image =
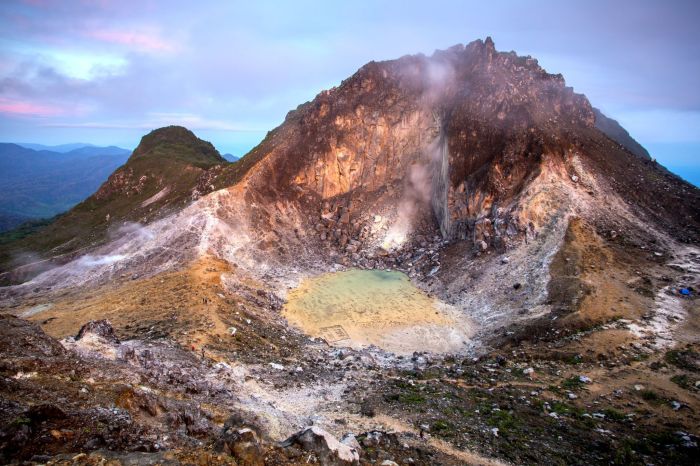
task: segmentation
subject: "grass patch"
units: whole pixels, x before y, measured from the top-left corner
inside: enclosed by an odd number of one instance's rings
[[[678,386],[687,390],[690,390],[692,386],[690,378],[686,375],[684,374],[680,374],[682,375],[675,375],[670,378],[671,381]]]
[[[515,429],[519,427],[519,422],[517,418],[509,411],[500,410],[498,411],[493,411],[488,415],[487,422],[491,427],[497,427],[501,433],[506,433]]]
[[[670,364],[682,369],[694,372],[700,371],[700,367],[698,367],[698,362],[700,359],[700,354],[692,350],[688,349],[689,350],[670,350],[665,355],[665,360]]]
[[[557,401],[553,401],[550,405],[550,410],[555,413],[559,415],[569,415],[575,417],[581,417],[586,411],[575,406],[566,404],[567,403]]]
[[[564,380],[561,385],[564,388],[570,390],[578,390],[583,388],[584,384],[585,383],[580,380],[579,376],[573,376]]]
[[[412,392],[410,393],[403,393],[398,396],[398,402],[405,404],[422,404],[426,402],[426,398],[418,393]]]
[[[655,391],[648,389],[646,389],[639,392],[641,398],[648,402],[655,404],[660,404],[663,400]]]
[[[569,357],[564,360],[564,362],[570,365],[577,365],[582,363],[582,356],[577,354]]]
[[[448,422],[443,420],[437,420],[432,424],[431,428],[431,432],[438,433],[443,433],[443,434],[453,430],[453,426]]]
[[[32,421],[28,418],[23,416],[19,416],[15,418],[10,422],[10,425],[15,426],[30,425]]]
[[[602,411],[603,415],[604,413],[607,419],[620,422],[620,421],[624,421],[626,418],[625,414],[613,408],[607,408]]]

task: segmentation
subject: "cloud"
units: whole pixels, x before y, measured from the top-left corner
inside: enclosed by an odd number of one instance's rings
[[[150,52],[170,52],[175,51],[177,47],[175,43],[167,41],[155,33],[112,30],[98,30],[87,31],[85,35],[89,38],[108,43],[127,46],[130,50]]]
[[[199,115],[183,113],[149,113],[145,119],[138,121],[100,121],[53,123],[45,123],[40,126],[46,127],[69,128],[122,129],[131,129],[148,130],[165,126],[174,125],[184,126],[193,130],[210,130],[236,132],[259,132],[264,130],[239,125],[224,121],[207,119]]]
[[[22,116],[37,116],[46,117],[62,115],[66,113],[64,109],[45,104],[34,103],[25,101],[14,101],[8,98],[0,97],[0,113]]]

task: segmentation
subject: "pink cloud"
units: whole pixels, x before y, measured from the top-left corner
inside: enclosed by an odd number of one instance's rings
[[[12,100],[0,97],[0,113],[15,115],[36,116],[52,116],[61,115],[65,113],[63,109],[55,106],[40,104],[24,101],[20,101]]]
[[[105,42],[113,44],[124,45],[141,50],[153,52],[160,51],[171,51],[175,48],[173,44],[166,41],[154,34],[140,32],[122,31],[93,30],[87,32],[87,36]]]

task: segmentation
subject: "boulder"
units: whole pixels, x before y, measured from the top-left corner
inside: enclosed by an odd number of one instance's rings
[[[120,343],[109,320],[102,319],[103,320],[90,321],[83,325],[75,338],[76,342],[84,338],[88,335],[93,335],[107,342],[116,343]]]
[[[283,447],[288,447],[297,446],[304,450],[315,454],[320,463],[324,465],[334,466],[359,465],[359,453],[357,448],[340,442],[328,432],[316,426],[312,426],[296,433],[280,444]]]
[[[264,465],[264,452],[257,434],[253,429],[246,427],[240,428],[228,427],[223,430],[221,438],[222,450],[237,459],[238,463],[247,466],[260,466]]]

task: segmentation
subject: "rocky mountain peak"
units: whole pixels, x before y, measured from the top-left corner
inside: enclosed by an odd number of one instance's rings
[[[50,250],[57,263],[72,259],[76,250],[81,250],[86,244],[95,245],[128,231],[136,230],[139,224],[145,224],[180,209],[204,195],[215,190],[217,185],[225,183],[217,178],[229,165],[211,143],[200,139],[192,131],[180,126],[169,126],[155,130],[144,136],[125,164],[115,170],[96,192],[39,232],[0,250],[0,267],[10,263],[12,269],[0,274],[0,283],[26,279],[54,265],[54,259],[50,257],[44,261],[35,261],[36,265],[23,263],[38,255]]]
[[[330,223],[315,227],[326,241],[337,241],[342,248],[351,240],[360,240],[362,229],[371,229],[369,208],[396,223],[402,223],[400,238],[420,223],[436,220],[443,238],[472,238],[476,243],[501,244],[506,227],[517,237],[527,228],[514,220],[508,210],[517,209],[516,199],[547,163],[559,173],[566,173],[566,157],[578,151],[582,133],[594,128],[595,116],[588,100],[565,85],[563,76],[545,72],[534,58],[496,51],[492,40],[486,39],[436,52],[431,56],[412,55],[389,61],[368,63],[334,89],[320,93],[313,101],[300,106],[247,157],[260,162],[248,173],[249,197],[260,196],[262,205],[270,200],[307,198],[303,206]],[[475,233],[475,221],[501,223],[503,232]]]
[[[201,167],[218,164],[227,162],[210,142],[199,139],[193,132],[181,126],[166,126],[152,131],[143,137],[129,160],[134,160],[145,157],[163,156],[171,158],[178,158],[185,162],[189,162]]]

